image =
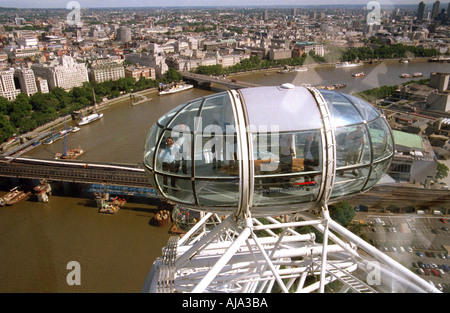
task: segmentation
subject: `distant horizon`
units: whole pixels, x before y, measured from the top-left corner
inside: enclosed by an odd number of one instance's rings
[[[309,0],[305,3],[298,4],[296,0],[283,0],[279,1],[267,0],[230,0],[226,1],[210,0],[186,0],[180,4],[180,2],[175,0],[126,0],[112,0],[108,1],[96,0],[77,0],[82,9],[115,9],[138,8],[203,8],[256,7],[254,8],[263,7],[291,7],[295,8],[308,7],[333,6],[363,6],[368,4],[370,0],[345,1],[339,0]],[[15,9],[66,9],[66,5],[72,0],[43,0],[39,1],[31,0],[3,0],[0,8]],[[420,1],[404,0],[397,1],[379,0],[381,6],[417,6]],[[425,5],[432,5],[436,0],[424,0]],[[441,7],[446,8],[449,2],[441,2]]]

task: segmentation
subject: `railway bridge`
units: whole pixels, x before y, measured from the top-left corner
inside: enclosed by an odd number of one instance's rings
[[[128,164],[112,164],[90,163],[75,161],[45,160],[40,159],[4,157],[0,161],[0,177],[32,179],[44,179],[48,181],[53,181],[68,182],[90,184],[101,184],[117,186],[132,187],[153,188],[146,177],[144,168],[138,165]]]

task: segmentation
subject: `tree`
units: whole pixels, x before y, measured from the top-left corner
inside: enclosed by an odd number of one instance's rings
[[[331,218],[340,224],[345,227],[351,223],[356,214],[353,207],[348,203],[344,201],[342,201],[335,204],[333,204],[329,206],[330,216]]]
[[[10,138],[16,133],[16,129],[15,128],[4,114],[0,113],[0,142],[3,142]]]
[[[437,166],[436,175],[436,179],[443,179],[447,177],[449,169],[445,164],[438,162]]]
[[[9,101],[5,98],[4,97],[0,97],[0,113],[7,114],[11,111],[11,105],[10,101]]]

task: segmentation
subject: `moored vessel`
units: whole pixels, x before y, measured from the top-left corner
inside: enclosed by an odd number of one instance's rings
[[[337,63],[335,64],[335,68],[348,68],[361,66],[364,64],[359,62],[357,63],[343,62],[341,63]]]
[[[159,95],[164,95],[171,94],[187,90],[192,89],[194,86],[191,84],[176,84],[172,86],[171,86],[166,85],[160,86],[160,90]]]
[[[354,77],[364,77],[365,75],[365,73],[363,72],[358,72],[360,73],[355,73],[351,75]]]
[[[55,159],[60,159],[71,160],[75,159],[84,154],[85,151],[84,150],[80,148],[75,148],[77,149],[71,149],[69,150],[65,153],[56,153],[55,155]]]
[[[103,117],[103,113],[94,113],[87,116],[83,116],[78,123],[79,126],[85,125],[95,121]]]
[[[22,190],[19,190],[19,187],[14,187],[16,188],[11,189],[9,193],[2,198],[3,200],[0,204],[1,205],[3,206],[6,205],[10,206],[15,204],[19,202],[29,196],[30,192],[26,192]]]

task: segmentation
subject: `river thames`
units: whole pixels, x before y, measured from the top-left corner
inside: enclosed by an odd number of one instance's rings
[[[52,293],[67,292],[140,292],[151,266],[170,236],[168,227],[158,228],[150,225],[150,221],[156,212],[157,201],[150,199],[141,203],[129,203],[115,215],[99,214],[92,197],[81,197],[74,186],[67,184],[62,191],[51,197],[48,204],[36,202],[30,199],[13,206],[0,208],[0,256],[0,278],[0,292],[48,292]],[[80,131],[69,136],[67,142],[68,149],[80,147],[86,151],[81,160],[89,162],[105,162],[142,164],[144,143],[151,126],[165,113],[178,105],[193,99],[221,91],[220,85],[213,85],[211,90],[193,89],[176,94],[159,97],[155,91],[145,93],[151,100],[134,106],[126,99],[113,104],[103,111],[104,117],[100,120],[82,127]],[[258,72],[236,76],[236,79],[264,85],[280,85],[284,83],[320,85],[347,84],[347,88],[338,90],[344,93],[353,93],[385,85],[395,85],[412,79],[403,79],[398,76],[403,73],[423,72],[424,78],[429,78],[431,72],[449,72],[450,65],[446,63],[412,62],[408,64],[393,61],[372,64],[350,69],[336,69],[332,67],[316,67],[304,72],[281,74],[274,72]],[[51,145],[41,145],[24,156],[50,159],[64,148],[61,140]],[[66,279],[71,270],[66,267],[71,260],[80,264],[81,284],[72,286],[68,284]],[[362,78],[355,78],[350,75],[356,72],[363,72],[367,75]],[[0,195],[6,194],[8,188],[4,185]],[[75,122],[69,121],[66,126],[74,126]]]

